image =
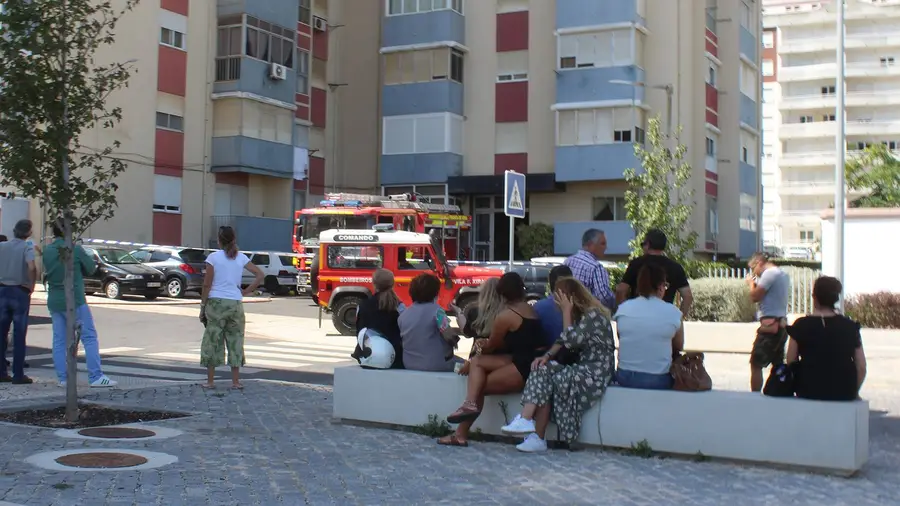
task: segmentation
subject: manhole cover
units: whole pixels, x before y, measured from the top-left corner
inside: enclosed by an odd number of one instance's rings
[[[148,462],[147,458],[138,455],[125,453],[101,452],[95,453],[84,453],[64,455],[55,459],[56,463],[66,466],[80,468],[123,468],[139,466]]]
[[[95,428],[89,428],[78,431],[79,435],[90,437],[110,439],[135,439],[153,437],[156,433],[152,431],[144,429],[120,427],[99,427]]]

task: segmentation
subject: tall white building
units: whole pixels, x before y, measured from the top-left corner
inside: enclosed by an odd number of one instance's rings
[[[837,125],[835,121],[836,95],[836,2],[831,0],[763,0],[763,52],[761,66],[763,77],[763,226],[764,242],[788,248],[815,244],[821,235],[820,213],[834,204]],[[848,160],[870,144],[879,142],[900,151],[900,67],[895,64],[900,61],[900,0],[846,0],[846,139]]]

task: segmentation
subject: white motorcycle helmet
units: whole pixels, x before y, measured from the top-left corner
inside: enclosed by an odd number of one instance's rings
[[[390,369],[395,359],[395,350],[389,341],[376,331],[364,328],[358,333],[358,345],[352,356],[358,361],[361,366],[365,368],[382,369]]]

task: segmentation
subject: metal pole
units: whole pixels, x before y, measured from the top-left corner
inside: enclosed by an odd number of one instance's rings
[[[508,264],[511,271],[513,266],[514,252],[514,238],[515,218],[511,216],[509,219],[510,220],[509,229],[509,257]]]
[[[665,90],[667,94],[667,133],[670,139],[671,139],[673,135],[672,124],[672,117],[673,95],[674,89],[672,85],[666,85]]]
[[[846,127],[845,108],[845,10],[844,0],[840,0],[837,4],[837,42],[836,61],[837,65],[836,82],[836,113],[837,131],[836,140],[837,160],[835,170],[834,229],[835,250],[834,267],[834,275],[844,283],[844,223],[846,203],[845,180],[846,146],[845,131]],[[838,303],[839,309],[843,309],[843,294]]]

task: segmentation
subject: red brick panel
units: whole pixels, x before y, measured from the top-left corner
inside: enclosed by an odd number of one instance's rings
[[[527,173],[528,161],[528,157],[527,153],[515,153],[513,154],[495,154],[495,164],[494,171],[496,175],[502,175],[507,170],[513,170],[520,173]]]
[[[327,109],[327,92],[323,89],[311,87],[311,105],[310,120],[314,126],[324,128],[326,125]]]
[[[762,47],[762,60],[769,60],[773,62],[773,74],[770,76],[762,76],[763,82],[777,82],[778,72],[777,29],[765,29],[764,32],[771,32],[773,36],[773,47],[771,48]]]
[[[310,121],[310,107],[307,105],[297,104],[297,108],[295,111],[295,118],[306,121]]]
[[[527,50],[529,46],[529,11],[524,11],[504,13],[497,14],[496,21],[496,52]]]
[[[303,23],[298,22],[298,31],[300,34],[311,35],[312,31],[311,25],[307,25]]]
[[[706,195],[717,197],[718,195],[718,187],[717,183],[706,181],[705,187],[705,191]]]
[[[312,53],[313,57],[322,60],[328,60],[328,34],[326,30],[325,32],[319,31],[314,31],[312,39]]]
[[[710,124],[714,126],[718,127],[718,114],[714,111],[707,108],[706,111],[706,123]]]
[[[303,33],[298,33],[297,45],[299,49],[309,52],[312,46],[312,39],[310,36],[302,34]]]
[[[708,28],[706,28],[705,37],[706,41],[705,43],[706,51],[715,56],[718,57],[718,40],[716,35]]]
[[[153,212],[153,220],[152,243],[160,245],[170,245],[174,246],[182,244],[182,214],[159,212]]]
[[[516,82],[496,83],[495,88],[496,95],[495,102],[495,121],[498,123],[515,122],[524,122],[528,121],[528,81],[518,81]]]
[[[718,112],[718,104],[719,94],[717,88],[710,84],[706,82],[706,107],[714,111]]]
[[[185,96],[186,87],[187,53],[181,50],[161,45],[159,45],[158,54],[158,90],[167,93],[179,96]]]
[[[706,175],[706,179],[714,181],[718,181],[718,177],[717,173],[707,170],[705,171]]]
[[[312,156],[309,162],[309,181],[311,194],[324,194],[325,168],[325,159],[323,158]]]
[[[249,174],[238,172],[224,172],[222,173],[215,173],[215,179],[216,183],[247,187],[249,186]]]
[[[705,247],[706,245],[706,250],[713,251],[715,250],[715,242],[707,241],[706,240]]]
[[[293,182],[293,186],[294,190],[305,190],[306,188],[306,180],[294,180]]]
[[[184,160],[184,133],[172,131],[157,128],[155,135],[155,150],[154,154],[155,162],[155,173],[165,175],[180,177],[182,176]]]
[[[161,8],[181,15],[188,16],[189,12],[189,0],[161,0]]]

